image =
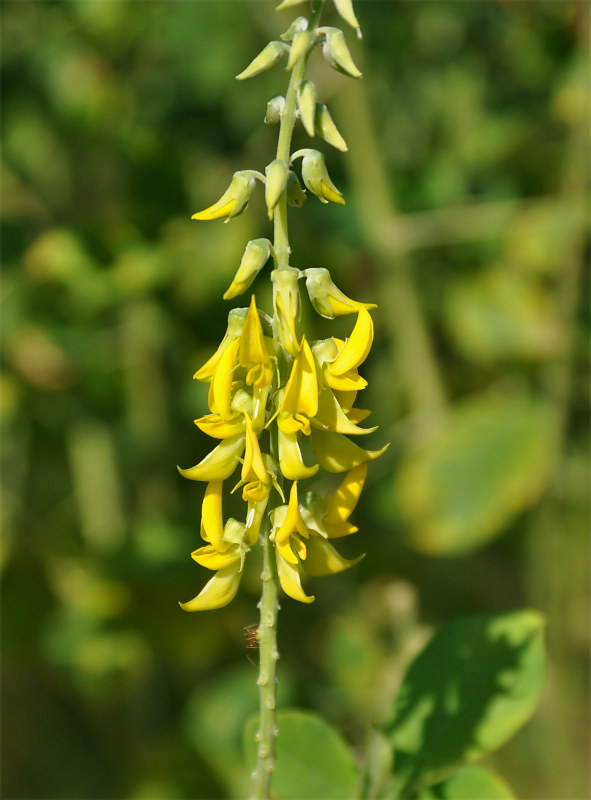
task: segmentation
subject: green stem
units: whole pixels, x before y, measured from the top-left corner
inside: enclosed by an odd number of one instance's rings
[[[268,523],[261,538],[263,550],[262,591],[258,637],[260,658],[258,679],[260,706],[257,740],[257,763],[253,776],[253,800],[267,800],[270,796],[270,786],[275,763],[275,738],[278,732],[276,725],[276,666],[279,656],[277,645],[278,578],[273,546],[269,539],[270,529]],[[286,96],[286,102],[281,118],[276,158],[290,163],[291,142],[297,116],[297,92],[305,71],[308,58],[307,54],[292,69]],[[287,193],[285,189],[274,212],[274,248],[276,269],[288,269],[291,249],[289,243],[287,219]],[[310,17],[309,30],[313,30],[318,24],[324,0],[319,0]],[[273,454],[277,457],[277,444],[272,432],[271,437]],[[276,337],[275,323],[272,328]]]
[[[296,120],[297,100],[297,92],[305,71],[309,53],[296,63],[292,70],[285,99],[285,106],[282,112],[276,157],[289,163],[292,137]],[[276,264],[277,269],[289,267],[289,258],[291,250],[289,244],[287,218],[287,194],[285,190],[274,212],[274,245]],[[324,0],[320,1],[311,15],[308,30],[312,31],[318,24],[322,9]]]
[[[277,644],[278,579],[272,544],[269,539],[269,528],[268,524],[261,539],[263,551],[263,568],[261,576],[263,585],[260,606],[260,621],[258,632],[259,654],[260,654],[258,683],[259,687],[260,709],[259,726],[256,737],[258,745],[257,754],[257,763],[254,773],[253,800],[267,800],[270,795],[270,786],[275,760],[275,738],[277,734],[275,713],[276,703],[276,666],[279,656]]]

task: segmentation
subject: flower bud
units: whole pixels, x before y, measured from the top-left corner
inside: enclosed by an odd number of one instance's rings
[[[278,95],[269,100],[267,104],[266,113],[263,121],[268,124],[275,124],[280,122],[281,115],[285,106],[285,97]]]
[[[353,7],[352,0],[333,0],[336,9],[339,15],[352,27],[356,30],[358,39],[361,39],[361,33],[359,23],[354,12]]]
[[[314,83],[312,81],[306,80],[300,83],[297,94],[297,102],[300,118],[305,129],[309,136],[313,137],[315,133],[316,90]]]
[[[287,185],[287,201],[290,206],[298,208],[302,206],[306,199],[306,192],[301,186],[296,174],[291,170],[289,169]]]
[[[288,267],[278,270],[274,270],[271,274],[273,285],[274,324],[277,329],[277,335],[281,344],[289,354],[295,357],[299,354],[299,344],[295,329],[295,321],[299,312],[299,298],[298,281],[300,274],[299,269]]]
[[[286,32],[280,35],[281,40],[287,42],[292,41],[294,37],[298,32],[307,30],[309,22],[307,18],[302,16],[298,16],[292,23]]]
[[[204,210],[193,215],[192,219],[208,221],[224,217],[228,219],[235,217],[245,210],[252,194],[257,178],[263,180],[263,175],[253,170],[243,170],[235,173],[228,188],[216,203]]]
[[[309,149],[305,149],[296,152],[292,157],[292,161],[298,157],[303,156],[302,165],[302,177],[306,187],[324,203],[330,201],[341,204],[346,204],[341,193],[333,183],[328,174],[323,154],[317,150]]]
[[[287,67],[288,70],[292,69],[295,64],[303,57],[307,54],[314,41],[314,37],[312,33],[306,30],[302,30],[295,33],[291,46],[289,56]]]
[[[323,55],[327,62],[336,70],[351,77],[360,78],[362,74],[358,69],[354,63],[348,48],[343,32],[336,28],[325,28],[325,41],[323,45]]]
[[[248,308],[234,308],[229,313],[227,330],[222,341],[214,354],[194,375],[194,379],[207,382],[211,380],[216,367],[226,349],[230,344],[241,336],[248,311]]]
[[[223,296],[223,299],[228,300],[237,296],[247,290],[259,272],[268,260],[271,249],[271,242],[265,238],[259,238],[248,242],[240,263],[239,267],[229,287]]]
[[[279,201],[287,183],[289,169],[287,163],[281,159],[276,159],[266,167],[266,179],[265,198],[267,206],[269,219],[273,219],[274,210]]]
[[[347,297],[333,282],[329,271],[324,268],[309,268],[302,273],[306,278],[306,287],[312,304],[317,313],[326,318],[332,319],[336,316],[344,315],[358,312],[362,308],[368,309],[377,308],[375,304],[360,303]]]
[[[282,11],[303,3],[306,0],[282,0],[282,2],[276,7],[276,11]]]
[[[287,45],[282,42],[273,41],[268,43],[265,47],[242,72],[235,77],[239,80],[244,80],[255,76],[269,69],[277,63],[280,59],[289,49]]]
[[[338,130],[326,105],[317,104],[316,109],[316,114],[315,118],[316,124],[316,129],[321,137],[331,145],[342,152],[346,152],[348,149],[347,144]]]

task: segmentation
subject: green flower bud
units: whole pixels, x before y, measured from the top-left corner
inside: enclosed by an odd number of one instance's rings
[[[292,69],[295,64],[303,57],[307,54],[314,42],[314,38],[313,34],[306,30],[296,32],[291,45],[287,67],[288,70]]]
[[[316,109],[316,129],[322,138],[335,148],[344,152],[348,150],[347,144],[338,130],[326,105],[317,104]]]
[[[302,165],[302,176],[305,186],[324,203],[333,202],[341,204],[346,204],[341,193],[333,183],[328,174],[323,154],[317,150],[309,149],[302,149],[293,154],[292,161],[296,158],[303,156]]]
[[[287,189],[287,201],[290,206],[298,208],[302,206],[306,199],[306,192],[301,186],[296,174],[291,169],[288,174]]]
[[[235,77],[239,80],[244,80],[255,76],[269,69],[276,64],[279,60],[289,49],[287,45],[282,42],[272,41],[265,46],[265,47],[245,69]]]
[[[264,122],[268,124],[275,124],[280,122],[281,115],[285,106],[285,97],[278,95],[268,101],[265,115]]]
[[[340,29],[334,28],[322,28],[325,33],[325,40],[322,48],[324,57],[329,64],[336,70],[351,77],[360,78],[362,74],[358,69],[354,63],[350,53],[343,33]]]
[[[282,2],[276,7],[276,11],[280,11],[302,4],[306,0],[282,0]]]
[[[274,270],[271,274],[273,289],[274,323],[277,329],[277,335],[281,344],[287,352],[296,357],[299,352],[299,344],[295,328],[295,323],[299,313],[299,297],[298,282],[300,275],[299,269],[290,267]]]
[[[259,172],[252,170],[243,170],[235,173],[228,188],[216,203],[204,210],[195,214],[190,218],[200,220],[212,220],[225,217],[227,220],[240,214],[246,209],[254,188],[256,179],[264,181],[264,177]]]
[[[305,129],[309,136],[313,137],[315,133],[315,121],[316,99],[317,94],[315,85],[312,81],[306,80],[300,83],[297,94],[297,102],[300,118]]]
[[[270,256],[271,248],[271,242],[265,238],[259,238],[248,242],[240,263],[239,267],[228,289],[223,295],[223,299],[228,300],[237,296],[247,290]]]
[[[332,319],[336,316],[357,313],[362,308],[368,309],[375,308],[375,304],[360,303],[347,297],[333,282],[328,270],[324,268],[309,268],[302,273],[306,278],[306,287],[312,304],[317,313],[326,318]]]
[[[281,159],[276,159],[266,167],[266,181],[265,198],[268,211],[269,219],[273,219],[274,210],[287,184],[289,167],[286,162]]]
[[[361,39],[361,33],[359,23],[354,13],[352,0],[333,0],[336,9],[339,15],[352,27],[356,30],[358,39]]]
[[[280,37],[282,40],[287,42],[292,41],[296,33],[307,30],[309,22],[307,18],[302,16],[298,16],[292,23],[286,32],[280,35]]]

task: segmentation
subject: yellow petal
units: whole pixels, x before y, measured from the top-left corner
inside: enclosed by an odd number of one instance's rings
[[[247,546],[251,547],[255,545],[258,539],[261,525],[268,502],[268,493],[265,498],[258,502],[249,500],[248,504],[246,520],[246,527],[244,537],[244,542]]]
[[[225,350],[215,368],[211,384],[209,404],[212,411],[217,413],[223,418],[227,420],[231,419],[233,415],[231,408],[231,392],[233,380],[233,373],[240,344],[240,340],[234,340]]]
[[[337,525],[347,520],[357,504],[367,476],[367,464],[362,464],[357,467],[349,471],[334,494],[331,498],[328,508],[323,520],[326,525]]]
[[[282,588],[286,594],[294,599],[304,603],[310,603],[314,601],[315,597],[306,595],[302,588],[299,570],[297,564],[291,564],[285,560],[276,549],[276,557],[279,581]]]
[[[220,608],[230,603],[236,595],[241,578],[240,561],[221,569],[215,574],[196,597],[185,603],[179,603],[182,609],[190,612]]]
[[[271,362],[265,344],[263,331],[259,315],[256,307],[255,296],[252,294],[251,303],[246,318],[240,341],[239,362],[242,367],[247,367],[253,364],[263,364],[271,367]]]
[[[223,202],[224,196],[211,206],[200,212],[195,213],[190,219],[207,221],[225,217],[230,215],[236,203],[236,198],[234,197],[226,202]]]
[[[342,195],[334,185],[330,185],[325,181],[321,179],[321,184],[322,196],[327,200],[337,203],[341,204],[345,204],[345,201]]]
[[[348,471],[360,465],[373,460],[377,458],[387,450],[389,443],[379,450],[373,451],[366,450],[358,446],[344,435],[336,433],[321,431],[312,429],[311,442],[312,449],[322,469],[335,473]]]
[[[347,414],[350,421],[356,424],[365,420],[371,415],[371,411],[366,409],[352,408]]]
[[[297,433],[286,433],[279,427],[278,434],[279,456],[279,461],[282,474],[289,480],[295,481],[304,479],[313,476],[320,469],[318,464],[308,467],[304,464],[297,438]]]
[[[347,372],[356,368],[364,361],[370,351],[373,340],[373,322],[371,316],[367,310],[363,308],[359,310],[357,321],[350,336],[346,341],[335,360],[330,366],[330,372],[334,375],[342,375]]]
[[[347,521],[338,524],[326,526],[327,534],[328,538],[332,539],[341,538],[351,535],[357,532],[360,528]]]
[[[325,384],[336,391],[355,392],[362,390],[368,385],[366,380],[358,374],[356,370],[350,370],[341,375],[333,374],[332,368],[332,364],[327,364],[323,371],[323,377]]]
[[[366,429],[360,428],[351,421],[345,414],[336,400],[333,393],[330,389],[323,389],[319,395],[318,411],[311,424],[318,429],[349,435],[358,435],[367,434],[375,431],[377,426]]]
[[[235,437],[224,440],[198,464],[190,468],[184,469],[177,467],[182,476],[191,480],[208,481],[221,481],[229,477],[235,469],[245,447],[245,437],[243,433]]]
[[[223,481],[213,481],[207,484],[202,505],[201,526],[201,535],[203,539],[213,545],[218,544],[222,542],[224,529],[222,506],[222,493]]]
[[[246,439],[244,461],[241,475],[242,481],[249,481],[257,479],[267,484],[270,480],[263,460],[257,436],[254,432],[250,418],[245,413],[246,433]]]
[[[213,546],[207,545],[196,550],[191,553],[191,558],[202,566],[212,570],[219,570],[231,565],[240,560],[240,553],[239,549],[235,547],[223,553],[219,551]]]
[[[295,359],[280,408],[280,412],[293,415],[302,414],[309,418],[315,417],[318,409],[318,386],[315,363],[311,349],[304,336],[301,343],[300,352]]]
[[[338,573],[355,565],[364,557],[363,555],[355,559],[351,560],[346,559],[339,555],[335,548],[323,539],[319,537],[313,537],[308,543],[308,551],[306,560],[304,566],[306,572],[310,575],[316,577],[324,576]]]
[[[210,414],[194,420],[198,428],[212,438],[225,439],[240,435],[244,429],[244,420],[242,416],[227,420],[224,419],[217,414]]]

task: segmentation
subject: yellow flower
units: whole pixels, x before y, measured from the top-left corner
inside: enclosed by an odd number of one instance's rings
[[[299,313],[299,294],[298,283],[301,271],[290,266],[272,271],[271,276],[273,288],[274,323],[279,341],[284,348],[291,356],[296,357],[299,351],[299,345],[295,327],[295,322]]]
[[[239,353],[238,358],[240,366],[248,369],[246,380],[247,385],[262,388],[269,386],[273,377],[273,365],[270,353],[272,353],[272,345],[268,345],[265,339],[254,295],[252,295],[250,307],[246,316],[240,340]]]
[[[232,342],[239,338],[242,332],[248,309],[244,308],[240,308],[231,310],[228,316],[228,325],[227,330],[217,350],[200,369],[195,372],[193,378],[205,382],[209,382],[212,378],[215,368],[226,349]]]
[[[292,434],[301,430],[306,435],[310,435],[310,421],[316,414],[318,410],[318,383],[314,358],[310,347],[304,335],[301,342],[299,354],[295,358],[287,385],[279,409],[278,425],[280,430],[287,434]]]
[[[277,567],[280,584],[284,592],[289,596],[301,602],[310,603],[314,601],[314,596],[307,596],[303,590],[298,565],[298,557],[305,559],[306,555],[306,545],[300,537],[308,539],[309,535],[300,513],[297,492],[297,482],[293,482],[290,493],[289,503],[278,507],[271,513],[272,529],[270,536],[275,545]]]
[[[228,188],[215,204],[191,216],[192,219],[208,221],[223,218],[229,219],[238,215],[245,210],[251,197],[257,179],[264,183],[264,176],[259,172],[252,170],[243,170],[235,173]]]
[[[222,481],[212,481],[207,486],[202,506],[201,535],[208,544],[192,552],[191,556],[198,564],[217,572],[194,599],[179,605],[186,611],[208,610],[225,606],[233,599],[239,586],[245,555],[249,545],[245,540],[246,526],[230,518],[224,527],[222,512]]]

